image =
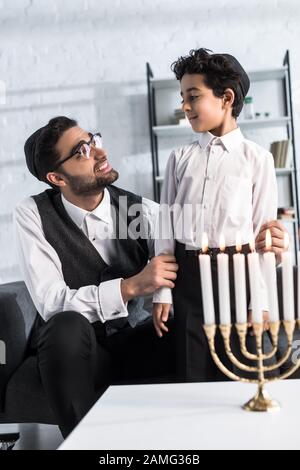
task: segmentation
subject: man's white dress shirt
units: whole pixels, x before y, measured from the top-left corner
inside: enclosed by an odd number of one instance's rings
[[[61,263],[56,251],[47,241],[44,235],[41,220],[37,206],[33,198],[29,197],[20,203],[15,210],[16,239],[20,265],[23,278],[37,310],[46,322],[56,313],[68,310],[78,311],[92,323],[99,320],[103,322],[128,316],[127,306],[123,301],[121,293],[121,278],[103,282],[98,285],[85,286],[78,289],[70,289],[66,284],[63,276]],[[62,195],[62,202],[69,216],[84,233],[95,247],[105,262],[109,265],[114,253],[114,239],[107,237],[107,233],[113,232],[113,221],[111,212],[110,195],[106,188],[102,201],[91,213],[69,202]],[[158,211],[158,204],[148,199],[142,198],[144,226],[149,229],[147,241],[150,257],[154,256],[154,239],[155,227]]]

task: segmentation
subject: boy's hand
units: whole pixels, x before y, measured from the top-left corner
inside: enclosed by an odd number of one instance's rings
[[[163,255],[154,256],[141,272],[131,277],[121,281],[121,292],[124,302],[127,302],[133,298],[141,296],[145,296],[153,293],[161,287],[174,288],[178,269],[178,265],[176,262],[176,258],[172,255]]]
[[[277,263],[281,262],[281,253],[287,250],[284,246],[284,235],[287,230],[281,222],[277,220],[273,220],[273,221],[266,223],[261,226],[260,231],[255,241],[255,247],[257,252],[262,254],[262,253],[266,252],[266,248],[265,244],[266,234],[267,229],[269,229],[271,233],[272,240],[272,244],[271,251],[275,253]]]
[[[139,274],[135,276],[140,278],[141,283],[144,287],[142,295],[154,293],[153,292],[161,287],[167,287],[173,289],[175,285],[175,281],[177,277],[178,265],[175,256],[173,255],[162,254],[154,257],[151,260]],[[145,289],[146,285],[147,287],[146,292]]]
[[[171,309],[171,304],[159,303],[154,303],[153,306],[153,321],[156,332],[159,337],[162,337],[164,332],[169,332],[168,327],[164,324],[166,323],[169,317],[170,307]]]
[[[269,312],[267,311],[263,311],[263,321],[264,331],[270,330],[269,329]],[[248,327],[252,327],[253,323],[252,316],[252,310],[249,310],[248,315]]]

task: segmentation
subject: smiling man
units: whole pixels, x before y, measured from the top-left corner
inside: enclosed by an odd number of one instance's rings
[[[118,173],[111,167],[99,133],[91,134],[80,128],[75,120],[64,117],[57,117],[30,136],[25,145],[26,162],[31,173],[40,180],[49,184],[53,187],[26,199],[17,206],[15,213],[20,262],[25,282],[38,312],[31,339],[31,351],[37,355],[39,372],[47,396],[63,435],[67,436],[92,405],[101,392],[111,383],[172,375],[173,359],[173,335],[163,341],[157,338],[149,312],[144,308],[143,297],[154,292],[160,286],[174,287],[177,267],[173,256],[162,256],[153,258],[154,230],[158,204],[112,185],[118,178]],[[141,225],[140,233],[126,236],[118,236],[121,223],[131,233],[130,227],[137,219]],[[140,218],[131,214],[133,207]]]

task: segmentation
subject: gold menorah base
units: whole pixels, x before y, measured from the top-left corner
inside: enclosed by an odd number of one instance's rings
[[[247,323],[239,324],[234,325],[238,334],[241,352],[246,359],[257,362],[257,366],[252,366],[242,363],[233,353],[231,349],[230,341],[232,325],[218,325],[223,339],[226,353],[231,362],[240,370],[249,372],[255,374],[256,378],[246,378],[238,375],[227,368],[220,359],[215,349],[215,338],[217,326],[215,324],[211,325],[204,325],[204,328],[213,360],[220,370],[228,377],[233,380],[248,383],[253,383],[258,384],[258,390],[255,396],[241,407],[246,411],[265,412],[275,411],[280,409],[279,403],[270,398],[264,387],[266,383],[281,379],[285,379],[294,373],[300,367],[300,358],[285,372],[274,377],[266,378],[265,373],[280,368],[289,358],[292,351],[293,335],[297,321],[291,320],[283,320],[282,324],[284,328],[287,339],[287,349],[284,355],[272,365],[265,366],[263,361],[275,357],[278,346],[278,339],[281,322],[279,321],[270,323],[270,332],[272,340],[272,350],[268,353],[263,353],[263,323],[253,323],[253,330],[256,341],[256,354],[250,353],[247,348],[246,341],[248,327]],[[297,323],[300,330],[300,319]]]
[[[267,412],[271,412],[278,411],[280,408],[280,404],[276,401],[270,398],[270,397],[267,391],[263,388],[259,387],[259,388],[255,396],[241,407],[246,411]]]

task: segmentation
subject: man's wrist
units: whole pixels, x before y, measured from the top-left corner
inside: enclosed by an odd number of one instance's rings
[[[125,303],[137,296],[137,291],[136,284],[133,277],[132,278],[124,279],[121,280],[121,293],[124,303]]]

